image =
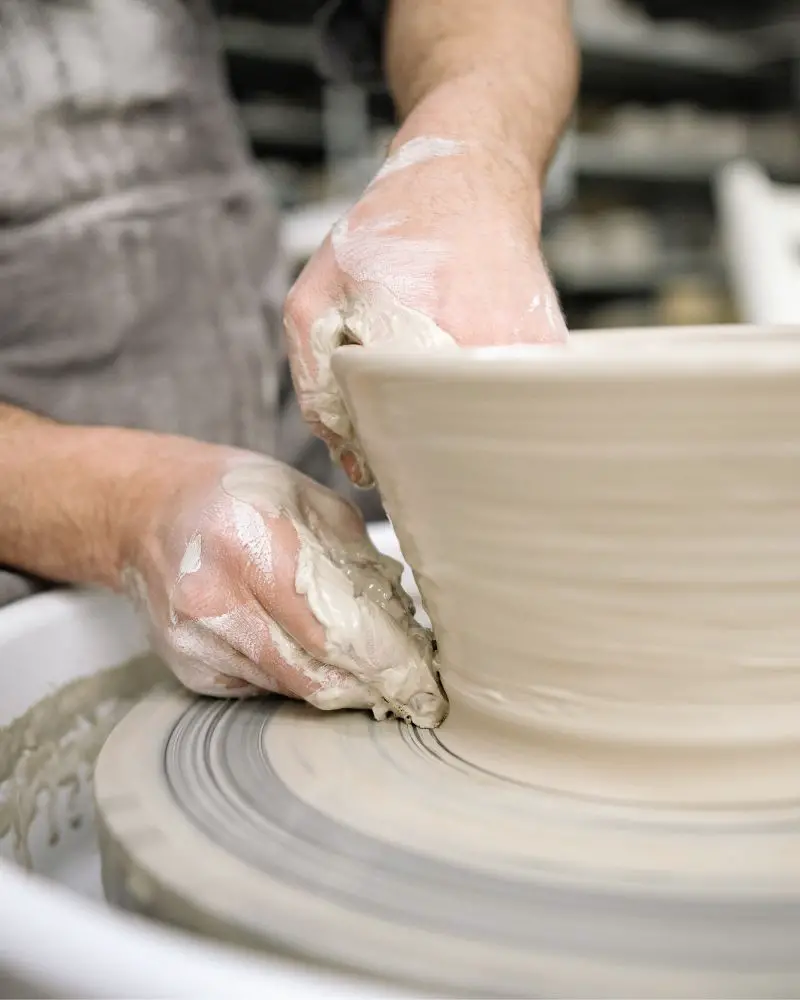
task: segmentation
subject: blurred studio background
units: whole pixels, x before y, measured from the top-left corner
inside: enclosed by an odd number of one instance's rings
[[[788,241],[769,229],[790,222],[792,185],[800,185],[800,1],[789,0],[574,0],[574,17],[582,51],[582,87],[573,127],[565,139],[550,176],[545,248],[571,329],[661,323],[694,324],[735,320],[800,321],[800,219]],[[284,246],[292,268],[297,269],[376,170],[393,130],[393,106],[385,91],[326,86],[315,71],[310,5],[302,0],[216,0],[231,82],[255,151],[275,184],[286,214]],[[796,263],[793,302],[786,302],[772,280],[763,287],[764,307],[752,298],[744,270],[775,270],[768,244],[774,240]],[[741,260],[737,237],[753,246],[753,261]],[[767,203],[790,196],[775,213]]]
[[[582,52],[582,86],[576,114],[551,171],[545,217],[545,250],[570,328],[729,322],[800,322],[800,0],[574,0],[574,18]],[[352,203],[377,169],[394,127],[392,102],[384,91],[325,85],[317,73],[310,4],[300,0],[216,0],[231,84],[255,151],[277,190],[284,212],[284,251],[289,268],[296,273],[342,212]],[[299,458],[300,467],[326,461],[317,444],[307,442],[314,455]]]

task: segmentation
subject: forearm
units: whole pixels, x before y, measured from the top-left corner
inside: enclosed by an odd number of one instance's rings
[[[0,404],[0,564],[56,581],[117,587],[124,558],[125,530],[135,496],[130,488],[142,460],[142,439],[149,435],[111,428],[69,427],[40,418],[16,408]]]
[[[393,96],[403,119],[421,107],[439,134],[477,134],[489,128],[527,159],[542,178],[577,94],[578,58],[567,0],[391,0],[386,33],[386,73]]]

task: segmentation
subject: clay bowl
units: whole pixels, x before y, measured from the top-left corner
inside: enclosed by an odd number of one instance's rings
[[[623,801],[728,805],[784,803],[800,793],[800,328],[711,327],[576,333],[568,346],[496,349],[410,356],[391,351],[341,348],[333,367],[403,550],[414,572],[438,642],[441,676],[451,710],[438,735],[450,751],[479,767],[540,786]]]

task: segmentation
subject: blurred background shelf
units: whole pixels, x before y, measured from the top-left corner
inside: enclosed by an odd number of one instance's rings
[[[309,24],[296,24],[264,21],[254,17],[239,17],[223,16],[218,23],[222,45],[229,58],[253,59],[295,64],[312,67],[314,59],[314,34]]]
[[[575,165],[576,172],[586,178],[638,180],[670,185],[696,184],[707,185],[727,162],[735,158],[748,158],[759,162],[772,175],[783,180],[800,182],[800,157],[766,157],[756,154],[748,156],[747,148],[732,154],[710,152],[698,149],[682,153],[666,148],[659,156],[656,149],[627,150],[612,136],[589,136],[579,136],[577,143]]]
[[[692,45],[688,43],[685,34],[676,34],[656,27],[635,33],[620,33],[595,27],[579,27],[577,35],[585,62],[602,64],[617,71],[621,68],[636,68],[642,73],[663,69],[694,72],[707,76],[715,75],[737,79],[748,79],[761,68],[763,59],[759,48],[742,39],[708,33]]]
[[[703,277],[718,281],[724,279],[721,262],[707,254],[683,252],[674,255],[662,254],[651,264],[645,267],[634,266],[615,268],[595,267],[584,271],[554,270],[554,277],[563,295],[578,296],[595,296],[651,293],[668,280],[685,276]]]
[[[544,246],[569,322],[579,326],[604,325],[617,313],[651,323],[667,312],[685,319],[736,316],[736,298],[721,247],[717,179],[725,165],[742,159],[758,165],[775,181],[800,184],[800,0],[704,0],[574,0],[574,22],[582,54],[582,81],[574,123],[551,170],[546,201]],[[219,0],[220,30],[232,87],[254,148],[285,207],[284,246],[292,267],[298,270],[376,170],[394,130],[394,109],[386,91],[327,87],[316,69],[311,0]]]

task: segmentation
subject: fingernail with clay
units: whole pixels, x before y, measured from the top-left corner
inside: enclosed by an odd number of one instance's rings
[[[416,718],[425,719],[436,719],[441,721],[443,717],[443,713],[446,715],[447,704],[440,694],[420,693],[411,698],[409,704],[411,711]]]
[[[341,465],[352,482],[357,486],[364,488],[368,488],[374,485],[374,481],[371,473],[365,465],[353,451],[349,450],[345,450],[341,453],[339,461]]]
[[[376,596],[382,592],[380,587],[372,585],[370,577],[385,577],[386,569],[379,563],[343,558],[321,551],[313,539],[308,539],[309,544],[300,546],[295,589],[306,597],[310,611],[325,630],[327,661],[357,678],[372,695],[371,707],[377,718],[391,713],[424,728],[435,728],[447,714],[447,703],[437,679],[430,636],[410,615],[392,615],[383,601],[371,601],[366,595]]]

